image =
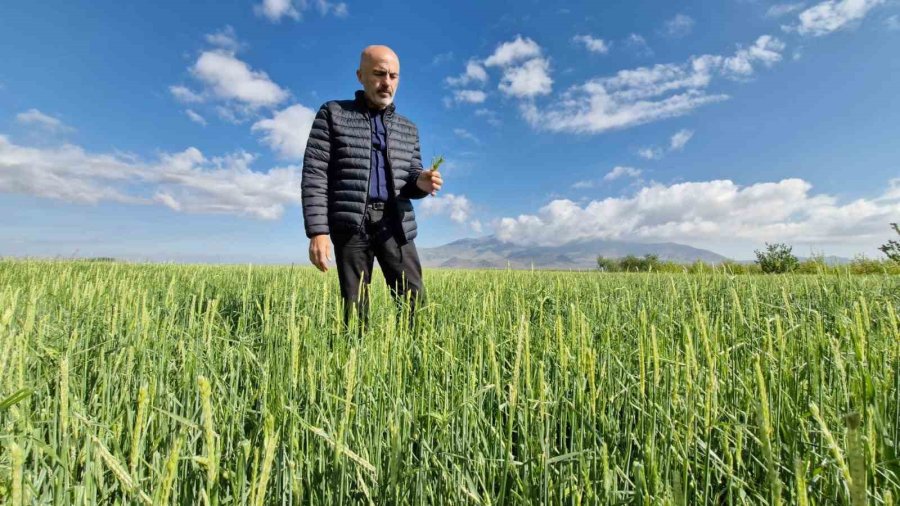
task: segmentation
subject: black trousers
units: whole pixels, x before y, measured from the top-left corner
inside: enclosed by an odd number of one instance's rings
[[[402,230],[390,206],[367,206],[362,233],[333,233],[332,236],[343,304],[344,323],[348,323],[355,311],[363,325],[368,322],[369,293],[374,259],[377,259],[391,293],[402,310],[404,303],[409,302],[409,324],[412,328],[415,309],[425,299],[421,265],[414,242],[402,239]]]

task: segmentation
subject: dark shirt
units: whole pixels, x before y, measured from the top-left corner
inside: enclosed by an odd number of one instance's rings
[[[387,137],[386,130],[383,118],[383,111],[370,110],[370,117],[372,137],[371,160],[371,168],[368,193],[370,202],[377,201],[387,202],[389,198],[387,179],[388,170],[387,167]]]

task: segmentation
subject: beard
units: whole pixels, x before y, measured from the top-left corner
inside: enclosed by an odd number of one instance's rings
[[[392,103],[394,98],[394,94],[390,93],[385,94],[381,94],[381,92],[376,91],[369,95],[369,100],[375,105],[382,107],[387,107]]]

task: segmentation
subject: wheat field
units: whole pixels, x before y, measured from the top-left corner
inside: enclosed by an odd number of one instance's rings
[[[818,275],[618,274],[563,272],[426,270],[427,297],[413,333],[404,326],[379,274],[374,278],[370,326],[363,335],[341,326],[336,276],[298,267],[154,265],[97,262],[0,260],[0,504],[892,504],[900,494],[900,278],[889,276]]]

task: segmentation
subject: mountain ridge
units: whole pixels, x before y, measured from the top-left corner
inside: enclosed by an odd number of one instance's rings
[[[570,242],[559,246],[525,246],[501,241],[494,234],[477,238],[464,238],[436,247],[419,249],[419,256],[425,267],[472,268],[561,269],[595,269],[597,256],[616,258],[629,255],[642,256],[655,253],[661,260],[682,263],[690,263],[699,260],[709,263],[718,263],[729,259],[712,251],[672,242],[641,243],[637,242],[599,239]]]

